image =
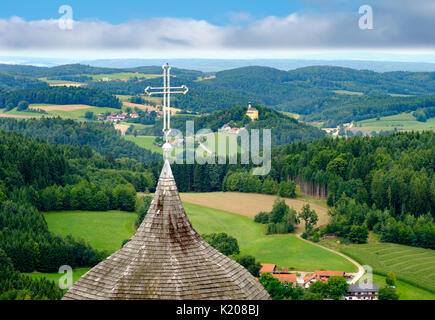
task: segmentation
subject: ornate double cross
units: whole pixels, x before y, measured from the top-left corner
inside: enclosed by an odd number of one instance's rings
[[[189,89],[184,85],[177,87],[170,87],[170,74],[171,68],[168,63],[167,63],[162,66],[163,72],[163,87],[152,87],[148,86],[145,90],[145,93],[149,95],[158,95],[163,94],[163,132],[166,144],[168,143],[170,131],[171,131],[170,124],[170,119],[171,113],[170,106],[171,108],[170,100],[171,94],[186,94]]]

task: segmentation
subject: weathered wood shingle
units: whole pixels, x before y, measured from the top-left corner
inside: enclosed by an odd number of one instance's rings
[[[159,180],[154,197],[147,215],[135,234],[125,246],[97,265],[84,275],[68,290],[63,299],[92,299],[103,300],[114,299],[118,300],[133,299],[190,299],[194,300],[207,299],[232,299],[251,300],[270,299],[268,294],[257,280],[245,269],[236,262],[217,251],[202,239],[192,226],[183,208],[173,176],[168,162],[166,161]]]

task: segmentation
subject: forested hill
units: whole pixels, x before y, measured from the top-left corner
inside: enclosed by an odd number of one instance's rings
[[[229,124],[232,127],[236,127],[241,128],[245,126],[247,130],[256,129],[270,129],[272,134],[272,145],[281,145],[290,143],[296,141],[307,141],[324,137],[325,133],[321,130],[315,127],[301,123],[296,120],[276,111],[260,106],[254,106],[259,112],[259,120],[252,121],[246,114],[248,107],[244,106],[237,106],[214,112],[209,115],[198,117],[194,117],[190,119],[194,121],[196,131],[200,129],[209,129],[216,132],[225,124]],[[171,121],[171,126],[184,132],[186,125],[186,121],[190,117],[182,116],[175,116]],[[161,122],[159,122],[156,129],[159,131],[161,127]]]
[[[155,74],[162,75],[162,70],[161,66],[147,66],[131,68],[113,68],[93,67],[88,65],[74,64],[63,65],[52,67],[41,67],[20,65],[0,64],[0,72],[7,73],[13,75],[17,75],[40,78],[44,77],[48,78],[57,77],[79,75],[114,74],[112,73],[126,72],[150,74]],[[182,77],[195,79],[204,74],[200,71],[188,70],[184,69],[172,68],[173,72]]]
[[[7,74],[7,73],[0,72],[0,88],[8,90],[15,89],[37,88],[47,86],[47,83],[32,78]]]
[[[320,120],[329,121],[328,125],[338,124],[351,121],[353,116],[357,116],[358,120],[395,114],[401,112],[415,111],[419,108],[425,108],[426,102],[421,103],[420,96],[433,105],[435,90],[435,72],[395,72],[379,73],[370,71],[328,66],[307,67],[289,71],[284,71],[266,67],[254,66],[216,72],[214,77],[197,76],[197,80],[174,71],[173,85],[186,84],[190,89],[189,94],[181,96],[174,96],[173,107],[190,110],[200,113],[208,113],[238,105],[245,105],[250,101],[278,110],[293,112],[300,114],[308,121]],[[107,91],[116,94],[141,94],[146,86],[150,85],[154,86],[162,83],[160,78],[141,80],[131,80],[126,83],[116,82],[88,82],[88,86]],[[191,76],[197,75],[192,72]]]
[[[84,146],[88,145],[97,152],[103,155],[111,154],[116,158],[129,158],[148,163],[155,161],[161,161],[161,156],[148,150],[141,148],[134,143],[121,138],[118,132],[114,128],[112,123],[79,122],[58,118],[49,118],[20,120],[4,118],[0,120],[0,129],[5,130],[12,130],[33,138],[39,138],[49,143],[62,145],[67,144],[71,145]]]
[[[174,96],[172,105],[177,108],[190,110],[201,114],[209,113],[239,105],[246,105],[250,101],[258,105],[263,105],[275,110],[299,113],[304,121],[321,121],[326,126],[333,126],[354,120],[359,120],[392,115],[403,112],[418,111],[423,113],[425,108],[432,108],[435,104],[435,72],[390,72],[380,73],[371,71],[329,66],[304,67],[295,70],[285,71],[267,67],[253,66],[217,72],[212,75],[197,71],[172,68],[172,84],[176,86],[184,84],[190,88],[189,94]],[[147,86],[161,86],[162,82],[161,76],[162,70],[160,66],[148,66],[133,68],[102,68],[76,64],[48,68],[40,67],[9,65],[0,65],[0,73],[4,73],[3,87],[13,89],[26,88],[43,85],[39,78],[80,82],[87,87],[112,94],[136,95],[142,94]],[[131,73],[128,81],[101,81],[101,75],[120,73]],[[16,79],[22,79],[22,84],[17,83]],[[0,75],[0,89],[2,84]]]
[[[67,105],[68,104],[82,104],[100,107],[104,107],[121,108],[121,102],[114,96],[106,92],[93,89],[85,88],[69,87],[62,86],[58,87],[43,87],[39,88],[8,91],[0,93],[0,108],[5,108],[8,110],[15,108],[21,101],[25,101],[27,105],[30,103],[41,103]]]
[[[215,104],[214,100],[204,104],[203,97],[218,91],[226,91],[228,98],[232,95],[239,95],[258,104],[269,106],[279,110],[295,112],[304,115],[309,115],[333,108],[340,108],[346,103],[350,104],[361,99],[374,98],[381,96],[386,98],[382,105],[394,104],[401,97],[389,96],[393,95],[427,95],[435,93],[435,73],[392,72],[386,73],[378,73],[370,71],[363,71],[344,68],[322,66],[324,67],[309,67],[293,70],[287,72],[265,67],[248,67],[218,72],[215,79],[208,79],[194,83],[188,96],[178,97],[179,107],[184,105],[190,108],[208,112]],[[376,99],[371,102],[371,108],[377,109]],[[201,101],[201,105],[194,105],[195,100]],[[406,109],[412,110],[412,102]],[[333,115],[324,114],[329,117]]]

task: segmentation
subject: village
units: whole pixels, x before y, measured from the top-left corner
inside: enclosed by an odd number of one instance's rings
[[[318,281],[320,281],[327,285],[329,278],[334,277],[343,277],[349,284],[347,293],[344,297],[345,300],[378,300],[378,293],[379,289],[377,284],[354,284],[353,282],[355,275],[341,271],[317,270],[312,273],[306,272],[289,273],[288,269],[283,268],[279,269],[276,264],[261,264],[261,268],[259,272],[259,276],[265,273],[270,273],[273,277],[277,279],[282,283],[287,283],[293,287],[300,286],[308,290],[312,284]]]

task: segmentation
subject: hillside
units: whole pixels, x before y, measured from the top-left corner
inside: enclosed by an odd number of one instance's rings
[[[172,96],[172,107],[189,110],[201,114],[208,114],[238,105],[245,105],[249,102],[276,110],[295,113],[301,115],[301,120],[308,122],[318,122],[325,127],[333,127],[343,123],[393,115],[406,112],[435,107],[435,72],[389,72],[381,73],[372,71],[330,66],[314,66],[285,71],[268,67],[251,66],[221,71],[212,74],[193,70],[173,68],[171,85],[177,86],[184,84],[190,88],[189,94]],[[147,66],[131,68],[104,68],[73,64],[48,68],[13,65],[0,65],[0,89],[4,75],[3,88],[10,90],[46,85],[44,81],[58,85],[71,81],[76,84],[112,94],[125,95],[142,95],[146,86],[161,86],[161,66]],[[101,81],[106,77],[110,81]]]
[[[254,106],[259,112],[259,119],[255,121],[246,116],[247,106],[237,106],[214,112],[210,114],[199,117],[191,117],[184,115],[174,116],[171,121],[171,126],[185,133],[186,120],[194,120],[195,131],[202,129],[209,129],[216,132],[224,125],[229,123],[233,127],[245,127],[248,131],[254,129],[270,129],[272,134],[272,145],[282,145],[297,141],[307,141],[319,138],[325,137],[325,133],[317,128],[302,123],[279,112],[260,106]],[[153,131],[157,135],[161,130],[161,120],[155,124]]]

